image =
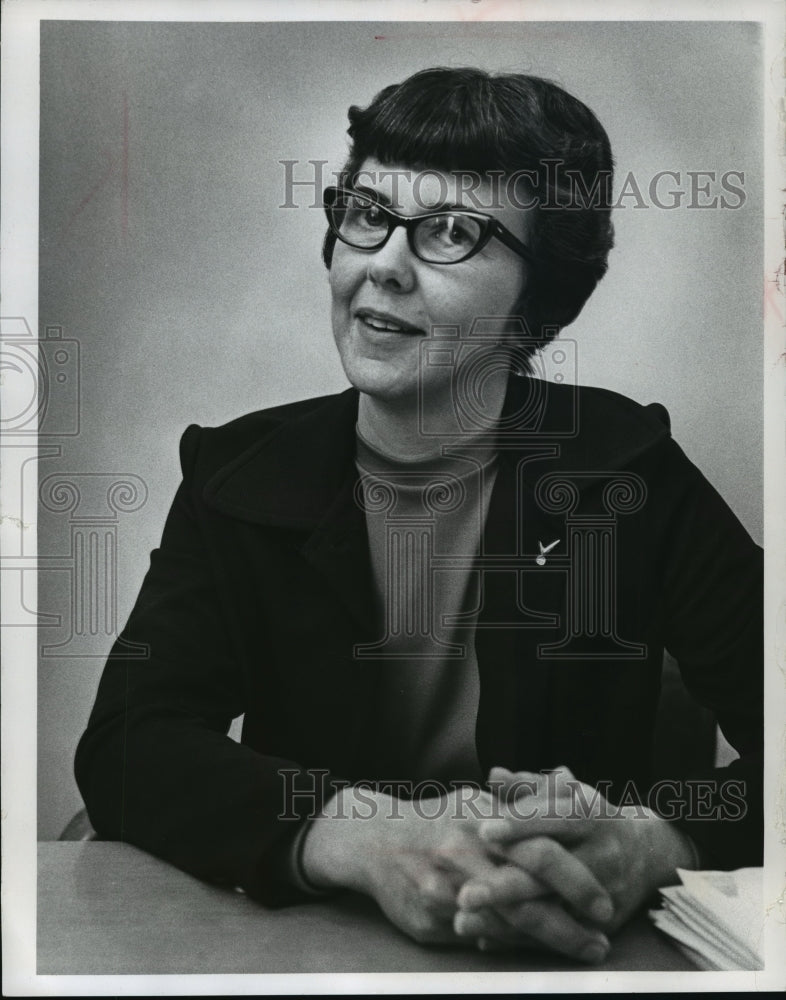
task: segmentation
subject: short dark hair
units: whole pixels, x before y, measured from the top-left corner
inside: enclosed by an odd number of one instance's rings
[[[606,270],[608,254],[614,243],[610,213],[613,160],[608,136],[593,112],[576,98],[549,80],[521,74],[491,74],[475,68],[431,68],[416,73],[402,82],[382,89],[366,109],[353,105],[349,110],[350,153],[342,174],[350,184],[365,160],[372,157],[384,164],[445,171],[470,170],[485,174],[494,171],[510,176],[526,169],[537,177],[531,196],[537,214],[532,246],[535,256],[534,273],[517,308],[527,323],[534,351],[575,319]],[[336,238],[329,230],[322,250],[326,266],[330,266]]]

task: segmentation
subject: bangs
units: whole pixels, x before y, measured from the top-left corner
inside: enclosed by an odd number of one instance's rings
[[[353,106],[349,111],[349,135],[353,141],[352,165],[356,170],[365,159],[372,157],[388,165],[397,164],[418,169],[429,168],[445,171],[472,170],[481,173],[497,170],[509,173],[527,166],[525,152],[520,143],[512,142],[506,122],[510,122],[511,112],[517,117],[521,115],[521,94],[518,95],[518,109],[506,108],[504,86],[499,78],[493,84],[489,75],[479,70],[454,70],[449,73],[438,69],[422,71],[404,82],[381,91],[368,109]]]

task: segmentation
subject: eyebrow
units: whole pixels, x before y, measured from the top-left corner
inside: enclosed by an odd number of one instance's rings
[[[458,203],[443,203],[435,206],[420,214],[426,214],[448,212],[453,212],[468,213],[476,215],[483,215],[478,210]],[[373,200],[379,202],[384,206],[390,208],[392,207],[391,199],[384,193],[359,185],[353,185],[352,190],[360,194],[368,196]]]

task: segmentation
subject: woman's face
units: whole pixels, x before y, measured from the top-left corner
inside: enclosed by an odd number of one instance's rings
[[[417,398],[422,343],[434,326],[456,326],[462,339],[468,335],[476,318],[509,317],[525,286],[528,266],[524,259],[493,237],[479,253],[464,262],[447,265],[422,262],[411,252],[404,227],[396,227],[385,245],[376,251],[355,249],[337,240],[330,270],[333,333],[347,378],[360,392],[389,401]],[[512,205],[502,193],[504,186],[486,181],[474,191],[475,204],[461,188],[460,176],[430,170],[421,174],[371,159],[365,161],[357,185],[376,192],[400,214],[414,216],[448,205],[462,205],[471,210],[480,205],[524,243],[529,245],[532,214]],[[449,367],[429,367],[422,373],[424,390],[435,397],[448,387],[453,374]],[[488,351],[497,350],[497,341],[488,341]]]

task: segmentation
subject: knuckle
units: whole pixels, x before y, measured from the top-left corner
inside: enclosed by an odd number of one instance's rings
[[[560,854],[560,849],[558,844],[554,841],[545,837],[535,837],[531,843],[532,860],[536,870],[545,871],[553,868],[558,862]]]
[[[447,831],[442,841],[442,848],[443,852],[448,853],[455,852],[465,847],[468,840],[468,835],[466,830],[463,825],[459,823],[454,823]]]
[[[443,870],[452,870],[462,867],[468,856],[472,855],[476,849],[471,837],[464,830],[454,830],[447,835],[435,853],[435,860],[439,868]]]
[[[609,876],[617,876],[622,873],[625,867],[625,861],[623,852],[617,839],[613,837],[609,837],[602,842],[597,849],[594,867],[599,867]]]
[[[607,850],[607,859],[610,867],[614,874],[618,876],[623,873],[626,865],[625,854],[617,837],[609,839]]]
[[[444,879],[440,878],[436,872],[430,872],[422,876],[418,884],[418,892],[419,898],[426,909],[435,905],[445,898],[446,894],[446,888]]]

